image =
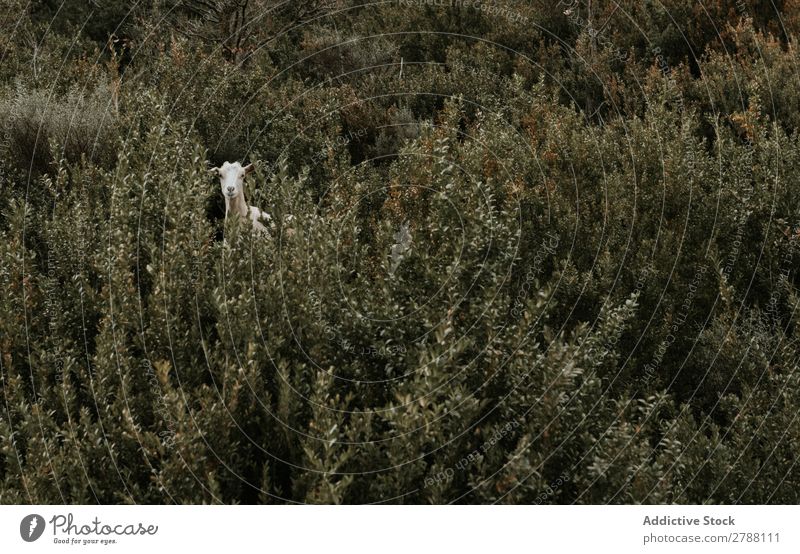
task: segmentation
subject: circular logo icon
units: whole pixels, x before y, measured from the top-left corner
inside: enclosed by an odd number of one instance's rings
[[[20,524],[20,534],[23,540],[27,542],[33,542],[40,538],[45,529],[45,519],[40,515],[34,513],[23,518]]]

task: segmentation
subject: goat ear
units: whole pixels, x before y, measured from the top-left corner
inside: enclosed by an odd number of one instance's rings
[[[219,176],[220,174],[220,168],[218,167],[213,167],[208,170],[210,175]]]
[[[245,176],[253,172],[255,168],[254,169],[254,164],[250,164],[244,167]]]

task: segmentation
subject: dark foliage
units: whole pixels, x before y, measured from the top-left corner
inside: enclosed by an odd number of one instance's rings
[[[363,6],[359,2],[155,1],[124,9],[114,2],[5,2],[0,32],[0,503],[275,503],[797,503],[800,499],[798,272],[800,235],[797,6],[796,2],[668,1],[485,2],[477,8],[413,0]],[[268,239],[253,235],[239,219],[223,220],[223,200],[207,169],[226,160],[254,161],[258,169],[248,182],[248,201],[270,212],[278,224]]]

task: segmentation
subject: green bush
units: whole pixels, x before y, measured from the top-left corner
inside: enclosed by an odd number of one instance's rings
[[[52,90],[31,90],[20,88],[0,105],[0,126],[7,151],[4,156],[18,171],[37,174],[53,170],[60,160],[76,163],[83,157],[99,165],[108,166],[112,164],[118,145],[115,108],[111,84],[102,84],[89,91],[75,87],[62,97],[57,96]]]
[[[626,5],[639,27],[601,1],[581,20],[564,13],[568,6],[508,5],[531,22],[527,27],[490,11],[422,4],[365,8],[353,2],[273,38],[273,26],[250,33],[235,54],[209,21],[205,40],[186,38],[193,15],[181,12],[164,24],[169,41],[146,41],[149,26],[162,17],[157,6],[145,6],[129,24],[124,46],[108,51],[93,28],[69,55],[70,20],[42,45],[35,76],[21,70],[34,54],[1,36],[16,85],[0,89],[0,404],[0,503],[797,503],[800,489],[797,358],[799,205],[793,179],[800,171],[800,149],[790,72],[795,63],[794,8],[784,7],[787,35],[774,39],[769,21],[732,12],[730,3],[713,2],[706,21],[688,3]],[[269,237],[253,235],[244,221],[226,217],[218,183],[207,171],[226,160],[252,161],[257,169],[246,181],[248,202],[270,212],[276,224]],[[584,21],[608,18],[608,34],[600,38]],[[32,34],[45,30],[35,14],[23,22]],[[295,21],[304,14],[289,10],[271,24]]]

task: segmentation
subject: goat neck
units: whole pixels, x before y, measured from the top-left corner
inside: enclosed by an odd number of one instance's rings
[[[242,193],[233,198],[225,197],[226,205],[226,213],[231,212],[243,217],[246,217],[248,212],[248,206],[245,199],[243,191]]]

